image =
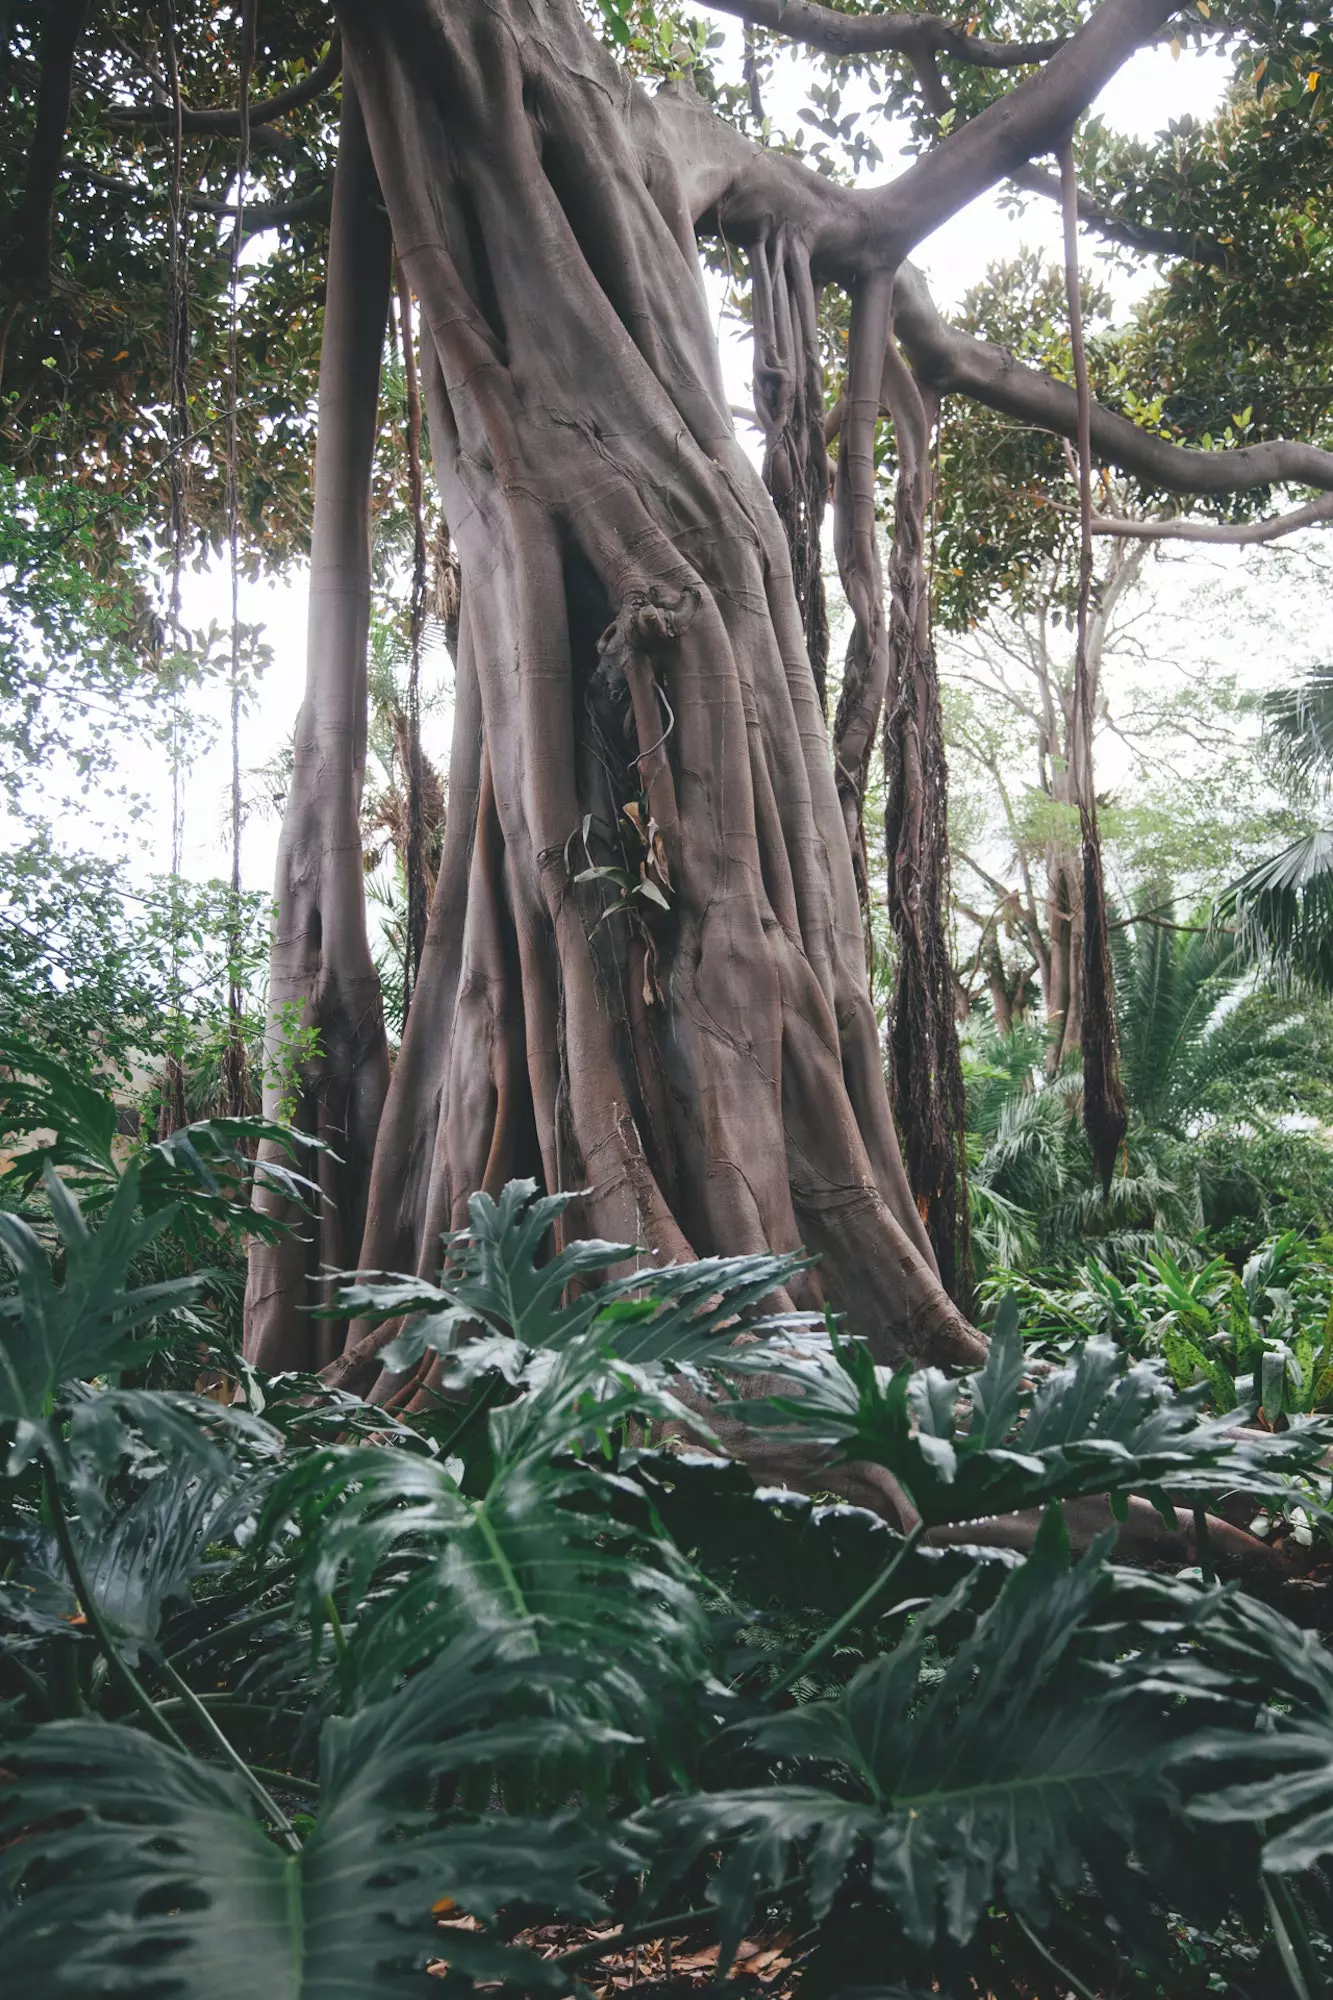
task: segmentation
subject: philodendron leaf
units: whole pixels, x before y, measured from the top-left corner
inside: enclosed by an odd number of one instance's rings
[[[1224,1488],[1264,1497],[1287,1495],[1292,1477],[1317,1478],[1331,1434],[1326,1423],[1297,1417],[1278,1435],[1244,1428],[1244,1407],[1208,1417],[1201,1409],[1202,1388],[1179,1393],[1153,1361],[1132,1362],[1107,1339],[1091,1339],[1062,1367],[1035,1382],[1028,1372],[1014,1317],[998,1324],[985,1368],[954,1383],[931,1371],[877,1369],[862,1343],[834,1340],[828,1354],[776,1367],[798,1393],[744,1406],[747,1421],[784,1427],[793,1440],[834,1452],[838,1458],[882,1465],[899,1481],[928,1526],[958,1524],[1086,1495],[1165,1492],[1206,1497]]]
[[[815,1919],[826,1916],[847,1870],[862,1866],[913,1941],[930,1947],[942,1931],[965,1944],[987,1906],[998,1901],[1039,1915],[1052,1889],[1076,1887],[1086,1873],[1121,1869],[1140,1815],[1171,1794],[1162,1763],[1180,1733],[1175,1690],[1118,1689],[1082,1663],[1080,1642],[1106,1590],[1106,1536],[1075,1567],[1058,1508],[1048,1513],[1028,1561],[1010,1575],[998,1597],[940,1674],[932,1637],[945,1620],[967,1611],[972,1579],[922,1612],[892,1653],[872,1660],[836,1695],[741,1726],[760,1755],[780,1761],[793,1780],[742,1791],[692,1794],[645,1809],[639,1824],[660,1853],[657,1891],[718,1845],[731,1856],[715,1887],[722,1911],[723,1959],[743,1935],[757,1895],[779,1886],[799,1854]]]
[[[98,1229],[89,1231],[73,1196],[50,1166],[44,1176],[45,1190],[64,1249],[64,1281],[57,1284],[47,1252],[31,1228],[17,1216],[0,1212],[0,1249],[14,1272],[15,1288],[0,1298],[0,1421],[42,1423],[60,1390],[70,1381],[94,1377],[124,1365],[135,1351],[131,1336],[156,1319],[186,1304],[202,1288],[198,1275],[127,1290],[126,1279],[132,1263],[172,1219],[169,1208],[137,1221],[138,1171],[133,1165],[124,1175]]]
[[[797,1336],[808,1327],[804,1316],[761,1317],[805,1261],[798,1256],[759,1254],[663,1266],[645,1261],[609,1280],[603,1275],[614,1265],[636,1265],[635,1246],[596,1240],[575,1241],[546,1256],[548,1239],[574,1195],[540,1196],[531,1180],[508,1182],[497,1201],[480,1192],[469,1200],[470,1226],[445,1238],[445,1264],[438,1281],[381,1273],[353,1273],[327,1315],[405,1323],[382,1357],[394,1372],[413,1368],[429,1350],[443,1355],[450,1383],[474,1378],[482,1364],[515,1383],[530,1352],[566,1350],[595,1324],[605,1353],[640,1367],[703,1368],[724,1362],[739,1369],[764,1366],[764,1353],[753,1345],[735,1349],[738,1334]],[[472,1350],[488,1340],[481,1364]]]
[[[472,1976],[506,1977],[532,1989],[565,1985],[559,1970],[483,1931],[440,1930],[432,1912],[446,1901],[485,1924],[510,1906],[557,1907],[581,1922],[603,1916],[604,1903],[585,1883],[589,1873],[633,1865],[639,1857],[621,1838],[572,1812],[538,1820],[430,1810],[438,1779],[516,1762],[598,1755],[607,1731],[559,1719],[538,1670],[505,1668],[484,1640],[456,1647],[394,1697],[350,1720],[328,1723],[321,1739],[320,1804],[298,1854],[261,1826],[238,1778],[120,1725],[90,1721],[45,1724],[5,1753],[6,1782],[0,1793],[0,1957],[9,1991],[38,1996],[152,1993],[164,2000],[398,2000],[441,1990],[426,1966],[442,1959]]]

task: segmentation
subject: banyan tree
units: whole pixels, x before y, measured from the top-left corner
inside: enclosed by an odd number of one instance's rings
[[[306,682],[277,872],[267,1071],[275,1105],[296,1065],[296,1125],[321,1139],[317,1213],[251,1251],[246,1343],[264,1367],[323,1366],[357,1391],[410,1396],[414,1385],[379,1380],[377,1335],[310,1316],[332,1269],[431,1271],[473,1193],[521,1176],[580,1194],[567,1225],[664,1260],[765,1250],[810,1252],[792,1302],[833,1305],[884,1359],[967,1364],[985,1345],[966,1317],[960,1082],[947,937],[946,771],[928,599],[933,426],[942,397],[966,398],[1070,440],[1087,540],[1096,465],[1119,468],[1162,498],[1333,486],[1333,456],[1298,440],[1192,450],[1092,401],[1080,355],[1077,221],[1157,255],[1220,256],[1200,236],[1117,226],[1077,184],[1071,138],[1098,92],[1137,49],[1172,33],[1173,0],[1114,0],[1062,10],[1068,32],[1025,40],[944,17],[769,0],[719,0],[746,28],[836,58],[894,60],[944,134],[876,187],[825,175],[680,77],[654,83],[612,53],[628,29],[571,0],[347,0],[333,9],[279,8],[312,42],[302,81],[239,107],[201,108],[174,53],[150,105],[114,116],[177,138],[213,129],[257,148],[294,106],[341,99],[322,310]],[[446,828],[401,1044],[391,1064],[366,915],[360,818],[366,745],[371,473],[390,297],[405,332],[414,322],[428,463],[460,578]],[[1014,178],[1063,200],[1069,241],[1073,379],[1043,375],[947,323],[910,258],[924,238],[985,191]],[[11,375],[34,303],[50,293],[50,228],[81,45],[98,11],[52,1],[32,42],[40,99],[4,271]],[[1122,1131],[1091,769],[1075,718],[1072,783],[1081,822],[1085,903],[1082,997],[1088,1129],[1104,1172]],[[723,378],[700,245],[740,262],[748,283],[761,470],[739,441]],[[882,732],[895,976],[885,1043],[867,977],[866,775]],[[831,692],[821,558],[827,506],[851,634]],[[885,507],[875,451],[889,438],[894,489]],[[254,5],[237,14],[253,64]]]
[[[832,1303],[889,1358],[965,1363],[980,1341],[949,1294],[958,1235],[958,1066],[946,941],[945,772],[925,570],[931,414],[943,394],[965,395],[1053,431],[1168,493],[1224,493],[1270,484],[1333,485],[1333,460],[1280,441],[1211,454],[1178,448],[947,326],[909,257],[916,243],[972,198],[1066,143],[1076,120],[1122,62],[1171,19],[1166,0],[1105,0],[1068,39],[1039,45],[983,42],[936,18],[728,0],[728,12],[824,50],[898,50],[927,81],[940,61],[1022,70],[1022,80],[882,188],[849,188],[745,137],[684,80],[649,91],[620,68],[572,0],[410,0],[340,8],[344,85],[321,364],[307,689],[278,873],[273,1018],[296,1006],[319,1025],[320,1055],[307,1066],[301,1120],[328,1142],[319,1226],[252,1254],[250,1352],[266,1364],[334,1360],[307,1318],[322,1266],[430,1271],[472,1193],[527,1174],[549,1189],[582,1189],[571,1225],[663,1259],[803,1247],[818,1260],[792,1288],[797,1304]],[[447,835],[409,1018],[391,1073],[366,931],[357,827],[364,744],[369,464],[392,251],[417,299],[431,463],[462,574]],[[745,256],[752,284],[755,409],[765,442],[762,477],[736,440],[698,250],[711,237]],[[890,907],[899,947],[887,1076],[866,974],[864,794],[870,754],[882,725],[888,778]],[[820,538],[830,491],[837,561],[853,624],[835,714],[826,718]],[[892,425],[898,478],[887,580],[877,551],[874,440],[882,416]],[[820,299],[833,286],[850,301],[845,380],[826,389]],[[1103,1018],[1096,1058],[1114,1077],[1114,1026],[1090,920],[1084,1019]],[[376,1342],[353,1331],[335,1373],[363,1391],[376,1382]],[[1083,795],[1085,882],[1099,894],[1094,800]]]

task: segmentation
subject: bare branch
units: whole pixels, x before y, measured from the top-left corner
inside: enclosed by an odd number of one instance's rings
[[[1001,413],[1068,439],[1077,438],[1078,400],[1073,387],[1019,362],[1006,350],[951,328],[938,313],[919,271],[904,264],[895,287],[895,332],[915,371],[940,393],[961,393]],[[1191,495],[1223,495],[1262,486],[1300,485],[1333,491],[1333,454],[1308,445],[1278,440],[1215,452],[1174,445],[1094,402],[1090,415],[1094,454],[1162,490]]]
[[[242,220],[246,237],[300,220],[321,219],[328,215],[331,203],[331,185],[321,180],[314,188],[285,202],[270,204],[246,202],[243,209],[232,203],[201,195],[184,198],[182,206],[192,212],[220,218]],[[155,198],[153,190],[116,177],[100,174],[76,162],[68,162],[65,169],[70,175],[89,185],[137,202],[152,203]]]
[[[336,29],[323,59],[302,80],[249,109],[248,124],[251,129],[267,125],[318,97],[339,75],[342,61],[341,38]],[[198,109],[183,108],[181,121],[183,132],[239,136],[243,117],[239,106]],[[150,125],[167,130],[172,122],[172,107],[166,104],[108,109],[108,123],[121,126]]]
[[[1118,217],[1081,189],[1077,194],[1078,221],[1107,240],[1148,255],[1176,256],[1224,270],[1230,262],[1225,247],[1215,239],[1196,233],[1151,227]],[[1030,163],[1014,171],[1009,178],[1018,187],[1060,202],[1063,196],[1059,177]]]
[[[1139,521],[1117,515],[1093,515],[1092,532],[1097,535],[1144,541],[1178,540],[1230,545],[1258,545],[1272,542],[1292,532],[1333,519],[1333,492],[1282,515],[1244,524],[1214,523],[1170,517]]]
[[[897,263],[920,241],[1001,178],[1062,142],[1086,107],[1136,49],[1156,34],[1177,9],[1177,0],[1102,0],[1082,29],[1051,57],[1044,67],[957,130],[886,187],[870,196],[876,252]]]

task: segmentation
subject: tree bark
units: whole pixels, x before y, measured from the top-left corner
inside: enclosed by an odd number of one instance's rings
[[[874,570],[873,487],[866,480],[891,303],[912,363],[907,322],[923,317],[902,255],[942,220],[1030,155],[1048,149],[1135,46],[1171,14],[1170,0],[1107,0],[1045,67],[882,190],[844,190],[728,129],[686,85],[645,96],[590,38],[572,0],[410,1],[391,10],[347,0],[339,17],[395,239],[423,316],[423,382],[442,497],[461,560],[462,592],[448,832],[413,1007],[375,1144],[361,1265],[432,1270],[441,1230],[462,1221],[469,1193],[531,1170],[548,1186],[587,1190],[568,1227],[633,1241],[661,1257],[807,1246],[823,1259],[797,1292],[843,1305],[883,1358],[974,1359],[982,1344],[946,1297],[897,1149],[865,974],[855,875],[856,761],[888,682],[888,638]],[[857,298],[842,473],[856,620],[853,697],[834,778],[788,534],[732,435],[696,258],[696,226],[757,253],[758,332],[773,354],[766,429],[804,477],[819,461],[808,418],[793,428],[796,376],[810,376],[809,314],[822,282],[843,283]],[[375,1340],[353,1336],[337,1374],[357,1387],[374,1381]]]
[[[898,463],[890,563],[889,675],[883,733],[886,791],[887,899],[898,949],[890,1027],[890,1075],[894,1106],[904,1143],[908,1176],[946,1288],[959,1303],[970,1304],[971,1282],[964,1146],[965,1104],[948,936],[949,882],[947,775],[941,703],[932,635],[926,536],[933,489],[930,442],[938,401],[917,384],[890,335],[884,356],[880,398],[892,418]]]
[[[273,1244],[252,1240],[246,1300],[246,1353],[267,1370],[323,1366],[340,1345],[330,1327],[307,1316],[325,1289],[319,1272],[355,1264],[363,1230],[371,1159],[388,1081],[388,1061],[379,984],[367,937],[360,818],[366,750],[366,657],[370,604],[370,482],[389,288],[390,240],[353,81],[345,77],[321,357],[305,698],[297,723],[293,776],[279,846],[263,1093],[266,1116],[283,1116],[328,1147],[297,1162],[318,1184],[317,1214],[304,1219],[260,1173],[255,1205],[297,1226]],[[266,1142],[260,1162],[283,1156]]]
[[[533,1170],[546,1186],[587,1190],[568,1223],[668,1258],[807,1246],[823,1260],[795,1292],[844,1307],[886,1360],[910,1353],[961,1363],[983,1347],[944,1293],[899,1157],[864,970],[859,909],[788,547],[771,503],[733,436],[698,266],[692,218],[656,109],[589,39],[569,0],[459,10],[422,0],[395,11],[346,6],[342,26],[400,256],[421,307],[433,456],[463,572],[456,721],[445,851],[412,1012],[388,1097],[372,1178],[363,1267],[434,1268],[440,1231],[463,1221],[469,1194]],[[661,902],[577,876],[636,860],[627,806],[650,835]],[[375,1375],[374,1341],[355,1340],[339,1377],[361,1387]]]

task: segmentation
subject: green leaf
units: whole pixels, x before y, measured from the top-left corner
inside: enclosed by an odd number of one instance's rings
[[[198,1275],[126,1290],[129,1267],[170,1222],[171,1210],[137,1221],[138,1171],[133,1166],[124,1174],[99,1229],[90,1233],[72,1195],[49,1165],[43,1182],[64,1250],[64,1282],[57,1284],[46,1252],[32,1229],[17,1216],[0,1212],[0,1248],[15,1273],[15,1290],[0,1297],[0,1421],[44,1423],[60,1390],[72,1380],[90,1378],[123,1366],[137,1351],[131,1335],[196,1297],[203,1281]]]
[[[1079,1666],[1080,1640],[1106,1588],[1103,1564],[1108,1535],[1074,1568],[1059,1510],[1049,1511],[1028,1562],[1016,1571],[940,1677],[931,1661],[931,1634],[966,1604],[970,1584],[923,1612],[893,1652],[867,1664],[835,1698],[762,1719],[745,1729],[756,1750],[794,1766],[805,1782],[685,1797],[645,1811],[633,1825],[666,1848],[657,1888],[713,1845],[732,1850],[717,1889],[727,1942],[741,1937],[758,1893],[778,1886],[796,1849],[812,1882],[812,1913],[823,1916],[849,1867],[864,1860],[876,1888],[890,1900],[909,1937],[929,1948],[942,1931],[964,1944],[992,1901],[1040,1914],[1052,1889],[1076,1887],[1085,1873],[1119,1866],[1141,1817],[1170,1793],[1162,1762],[1179,1735],[1174,1696],[1111,1687]]]
[[[350,1720],[327,1723],[321,1739],[319,1807],[300,1854],[282,1849],[257,1822],[240,1780],[122,1726],[95,1721],[45,1724],[6,1753],[7,1782],[0,1796],[0,1875],[11,1893],[0,1919],[0,1954],[16,1991],[47,1995],[151,1991],[190,2000],[234,2000],[242,1992],[273,2000],[372,2000],[440,1990],[425,1965],[445,1955],[459,1969],[539,1987],[564,1983],[543,1961],[484,1934],[439,1931],[431,1907],[446,1898],[486,1922],[516,1903],[554,1904],[585,1921],[604,1915],[604,1904],[584,1883],[588,1873],[637,1858],[614,1833],[570,1812],[539,1821],[430,1811],[437,1780],[506,1764],[596,1755],[606,1733],[553,1714],[551,1678],[499,1665],[486,1641],[476,1638],[457,1647],[393,1698]]]
[[[1243,1408],[1209,1418],[1200,1410],[1201,1389],[1176,1395],[1155,1362],[1132,1362],[1108,1340],[1092,1340],[1034,1388],[1017,1380],[1012,1338],[982,1371],[963,1379],[961,1389],[982,1413],[982,1424],[941,1441],[945,1399],[937,1383],[904,1369],[889,1379],[857,1342],[837,1342],[827,1355],[797,1363],[770,1362],[770,1369],[799,1393],[743,1405],[748,1422],[784,1429],[791,1441],[885,1467],[901,1483],[928,1526],[962,1523],[1087,1494],[1148,1493],[1156,1489],[1208,1495],[1222,1488],[1280,1497],[1290,1476],[1317,1474],[1324,1426],[1298,1420],[1279,1436],[1242,1428]]]

